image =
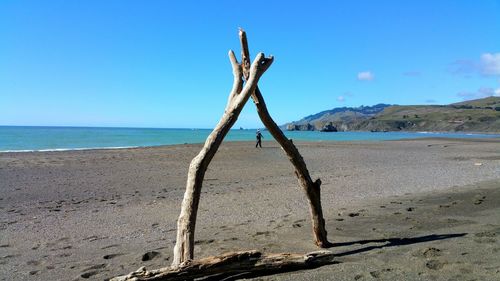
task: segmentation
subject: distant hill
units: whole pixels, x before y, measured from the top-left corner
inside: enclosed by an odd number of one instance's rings
[[[284,125],[285,129],[290,130],[321,130],[328,131],[328,127],[332,122],[337,130],[346,131],[352,130],[352,125],[365,120],[370,117],[372,117],[381,112],[386,108],[392,105],[387,104],[378,104],[373,106],[347,107],[334,108],[334,109],[323,111],[316,114],[310,115],[298,121],[290,123]]]
[[[312,130],[332,132],[339,131],[456,131],[479,132],[500,132],[500,97],[489,97],[485,98],[446,105],[420,105],[406,106],[383,104],[378,104],[373,106],[349,107],[336,108],[308,116],[300,120],[286,124],[281,127],[287,130]]]
[[[479,108],[494,109],[500,107],[500,97],[492,97],[494,96],[480,99],[466,101],[452,104],[449,106],[456,107],[475,108]]]

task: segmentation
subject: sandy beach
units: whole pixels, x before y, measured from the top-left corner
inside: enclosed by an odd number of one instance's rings
[[[258,277],[264,280],[500,280],[500,139],[419,139],[415,140],[372,142],[337,142],[297,143],[312,176],[322,180],[322,201],[328,235],[334,246],[328,249],[336,254],[338,263],[310,270]],[[175,240],[176,226],[189,163],[201,148],[199,144],[130,149],[19,153],[0,153],[0,280],[102,280],[131,272],[142,266],[152,269],[170,265]],[[198,215],[195,254],[197,258],[238,250],[256,249],[266,252],[286,252],[305,253],[317,250],[312,241],[308,205],[287,158],[275,142],[265,141],[262,149],[255,149],[253,143],[241,142],[223,143],[206,173]]]

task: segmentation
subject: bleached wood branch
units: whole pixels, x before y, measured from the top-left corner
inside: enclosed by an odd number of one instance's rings
[[[113,278],[109,281],[158,281],[191,280],[198,278],[214,276],[221,274],[229,276],[246,273],[252,273],[256,274],[263,273],[267,274],[319,267],[320,266],[335,263],[334,256],[331,252],[324,251],[305,254],[282,253],[272,254],[266,254],[256,251],[242,251],[226,253],[220,256],[209,257],[198,260],[190,261],[183,263],[178,266],[173,266],[149,271],[143,267],[138,270],[127,275]]]
[[[273,57],[265,58],[264,53],[259,53],[251,65],[247,82],[241,90],[242,80],[241,70],[235,66],[236,59],[233,52],[229,52],[229,56],[233,67],[233,72],[235,79],[226,109],[218,124],[207,138],[203,147],[197,156],[191,161],[189,169],[184,197],[181,207],[181,212],[177,224],[177,238],[174,250],[173,266],[178,265],[185,261],[192,260],[194,256],[194,237],[197,213],[203,180],[206,170],[213,157],[217,151],[224,138],[236,121],[244,106],[253,92],[260,78],[273,62]]]
[[[252,98],[257,109],[258,114],[263,123],[274,138],[280,145],[285,152],[295,169],[295,173],[299,182],[306,194],[310,207],[310,213],[312,221],[312,226],[314,241],[317,246],[325,248],[331,245],[327,238],[327,233],[325,227],[325,222],[323,216],[321,202],[320,178],[313,182],[310,175],[304,160],[293,142],[286,137],[279,127],[274,121],[268,111],[262,94],[257,86],[252,94]],[[241,46],[241,62],[244,79],[249,79],[250,75],[250,70],[249,65],[250,57],[247,38],[244,30],[240,29],[239,34]]]

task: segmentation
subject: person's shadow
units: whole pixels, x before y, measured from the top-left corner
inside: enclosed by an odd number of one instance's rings
[[[282,268],[274,270],[266,270],[258,272],[244,272],[237,274],[232,274],[228,275],[220,274],[216,276],[212,276],[197,280],[211,281],[220,280],[228,281],[237,280],[245,278],[252,278],[280,273],[289,272],[307,269],[312,269],[328,265],[341,263],[335,258],[353,255],[378,249],[401,246],[410,245],[414,244],[441,240],[462,237],[468,234],[466,233],[456,233],[454,234],[436,234],[407,238],[388,238],[382,239],[360,240],[347,242],[331,243],[329,248],[340,247],[344,247],[356,245],[362,245],[375,243],[381,245],[372,245],[352,250],[348,250],[340,253],[332,253],[326,256],[323,255],[321,259],[316,261],[313,259],[305,266],[301,268]]]

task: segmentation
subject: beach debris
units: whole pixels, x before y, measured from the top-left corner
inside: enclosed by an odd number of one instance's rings
[[[111,278],[110,281],[134,281],[139,280],[143,281],[152,280],[192,280],[196,278],[206,278],[211,277],[218,280],[228,278],[232,276],[247,277],[256,277],[260,275],[267,275],[274,272],[282,272],[299,270],[316,268],[325,265],[338,263],[334,258],[334,254],[329,251],[318,251],[305,254],[287,253],[281,253],[265,254],[259,251],[254,250],[246,251],[231,252],[216,256],[207,257],[199,260],[194,260],[185,262],[176,266],[172,266],[154,270],[148,270],[143,266],[136,271],[123,276]]]
[[[483,164],[484,163],[477,162],[473,164],[475,165],[473,166],[482,166]]]

